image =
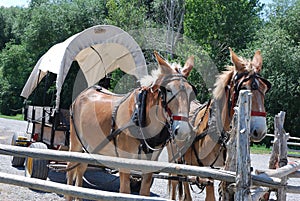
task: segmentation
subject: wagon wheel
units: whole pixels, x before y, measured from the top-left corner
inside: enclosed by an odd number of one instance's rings
[[[41,179],[46,180],[46,179],[48,175],[48,160],[39,159],[28,157],[27,156],[25,163],[25,176],[28,177]],[[33,143],[28,147],[32,148],[47,149],[47,147],[44,143],[38,142],[34,143]]]
[[[24,165],[25,158],[23,157],[13,156],[11,162],[12,166],[15,167],[23,167]],[[12,138],[11,145],[16,146],[26,146],[24,145],[21,144],[21,145],[17,143],[17,141],[19,138],[20,136],[23,139],[27,136],[19,134],[18,133],[14,133],[13,137]]]

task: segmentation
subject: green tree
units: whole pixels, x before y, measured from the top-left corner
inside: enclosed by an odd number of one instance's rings
[[[249,45],[248,52],[253,51],[257,49],[261,49],[264,61],[263,64],[263,76],[269,79],[272,84],[272,89],[267,96],[266,103],[266,108],[269,114],[268,117],[268,128],[273,132],[273,119],[274,115],[281,111],[286,111],[285,129],[293,135],[299,135],[300,131],[300,127],[299,123],[300,119],[300,77],[299,79],[300,71],[300,53],[299,38],[299,34],[297,31],[300,27],[299,23],[294,23],[297,17],[299,21],[299,8],[300,1],[298,0],[291,5],[287,0],[284,5],[290,5],[284,7],[284,10],[281,10],[283,2],[276,3],[270,8],[274,9],[270,13],[269,19],[264,28],[260,29],[256,34],[253,41]],[[294,11],[298,9],[298,12]],[[291,23],[288,23],[290,19]]]
[[[189,37],[196,41],[206,50],[207,50],[217,65],[220,70],[228,60],[228,47],[233,47],[239,50],[245,48],[247,43],[253,39],[255,33],[261,25],[262,20],[259,17],[262,7],[258,0],[240,0],[236,1],[216,0],[186,0],[186,9],[184,25],[184,32]]]
[[[28,16],[30,16],[30,20],[22,38],[24,43],[27,44],[27,48],[31,51],[36,55],[37,55],[37,59],[43,54],[52,46],[57,43],[63,41],[74,34],[79,32],[87,28],[97,24],[103,24],[105,17],[105,6],[104,1],[90,0],[89,1],[79,0],[70,1],[66,0],[60,0],[55,2],[51,1],[35,3],[28,11]]]
[[[145,6],[142,1],[136,0],[131,1],[123,0],[108,0],[106,4],[107,12],[106,24],[111,24],[119,27],[127,31],[140,28],[143,26],[147,26],[147,10]]]
[[[34,64],[29,53],[24,46],[20,45],[15,45],[11,43],[7,43],[5,48],[0,55],[0,67],[1,65],[0,72],[1,87],[0,100],[0,109],[1,113],[8,115],[15,114],[18,110],[22,108],[22,100],[20,96],[21,90],[24,85],[29,74],[30,69],[23,67]]]
[[[14,28],[16,19],[16,16],[19,16],[21,12],[22,13],[24,9],[18,7],[14,7],[8,8],[0,7],[0,51],[5,47],[5,43],[12,41],[13,41],[16,43],[20,43],[18,35],[14,32]]]

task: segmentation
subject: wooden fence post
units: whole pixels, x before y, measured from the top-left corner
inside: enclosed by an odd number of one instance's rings
[[[228,133],[230,133],[230,137],[229,140],[226,145],[227,151],[225,163],[224,168],[224,170],[236,172],[236,159],[237,141],[236,137],[237,123],[237,111],[235,107],[235,113],[233,117],[232,124],[232,130]],[[230,187],[232,184],[232,183],[224,181],[223,180],[220,184],[220,190],[221,190],[219,195],[222,201],[232,201],[234,198],[234,193]]]
[[[230,138],[227,144],[227,154],[225,163],[224,170],[235,171],[239,170],[239,172],[236,172],[236,188],[239,188],[240,192],[235,194],[235,200],[249,200],[250,192],[251,177],[250,166],[250,154],[249,141],[250,123],[251,101],[250,91],[241,90],[239,96],[239,107],[235,109],[235,114],[233,118],[232,125],[232,129],[230,132]],[[220,194],[222,201],[234,200],[234,193],[231,187],[232,185],[227,182],[221,182],[220,186],[221,190],[221,194]],[[241,137],[238,137],[240,131],[242,132]],[[241,121],[242,121],[241,125],[236,125]],[[240,141],[239,145],[237,141]],[[245,196],[247,198],[241,198]],[[239,153],[236,152],[239,151]]]
[[[275,120],[274,124],[275,128],[275,132],[278,133],[279,143],[279,167],[283,167],[287,165],[288,162],[287,157],[287,141],[289,136],[290,135],[286,133],[283,127],[284,124],[285,112],[281,111],[278,115],[275,116]],[[277,200],[285,201],[286,199],[286,189],[285,184],[286,186],[288,177],[286,176],[284,177],[282,177],[281,180],[282,187],[278,189]]]
[[[250,125],[250,119],[252,99],[252,95],[250,90],[241,90],[239,95],[238,114],[237,137],[237,146],[236,155],[237,153],[236,162],[237,166],[236,177],[236,186],[235,201],[246,201],[251,200],[250,190],[251,182],[251,178],[250,149],[249,145]]]

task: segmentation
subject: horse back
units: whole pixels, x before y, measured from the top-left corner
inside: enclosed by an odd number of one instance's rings
[[[72,119],[70,122],[72,128],[75,128],[71,132],[71,139],[76,135],[80,140],[81,145],[89,152],[93,152],[93,151],[99,144],[105,140],[110,133],[111,128],[112,116],[115,107],[122,99],[125,95],[118,95],[111,92],[103,88],[91,87],[80,94],[75,100],[72,105],[71,109],[71,113]],[[109,142],[107,147],[100,151],[111,150],[113,145]]]

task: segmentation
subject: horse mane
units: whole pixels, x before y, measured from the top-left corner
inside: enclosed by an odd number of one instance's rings
[[[234,66],[227,66],[225,71],[218,75],[216,81],[214,85],[215,87],[213,91],[213,95],[214,99],[220,100],[224,95],[225,97],[225,88],[228,84],[232,77],[234,72]]]
[[[213,97],[217,100],[223,99],[221,98],[225,96],[225,88],[229,83],[231,79],[235,73],[236,72],[235,67],[236,66],[227,66],[225,71],[224,71],[219,75],[217,77],[216,81],[214,85],[215,87],[213,91]],[[253,70],[252,62],[248,60],[241,58],[240,62],[243,67],[243,68],[241,71],[245,72],[246,71],[251,74],[254,73],[254,68]]]
[[[142,80],[140,80],[141,86],[145,86],[148,87],[152,85],[159,77],[160,74],[161,76],[161,71],[160,69],[156,69],[151,71],[151,75],[147,75],[140,79]]]
[[[147,75],[140,79],[142,80],[140,80],[141,86],[149,87],[155,83],[159,78],[162,74],[160,68],[156,69],[155,69],[151,71],[151,75]],[[181,66],[179,65],[181,64],[173,63],[174,64],[170,65],[172,69],[178,73],[180,73]]]

